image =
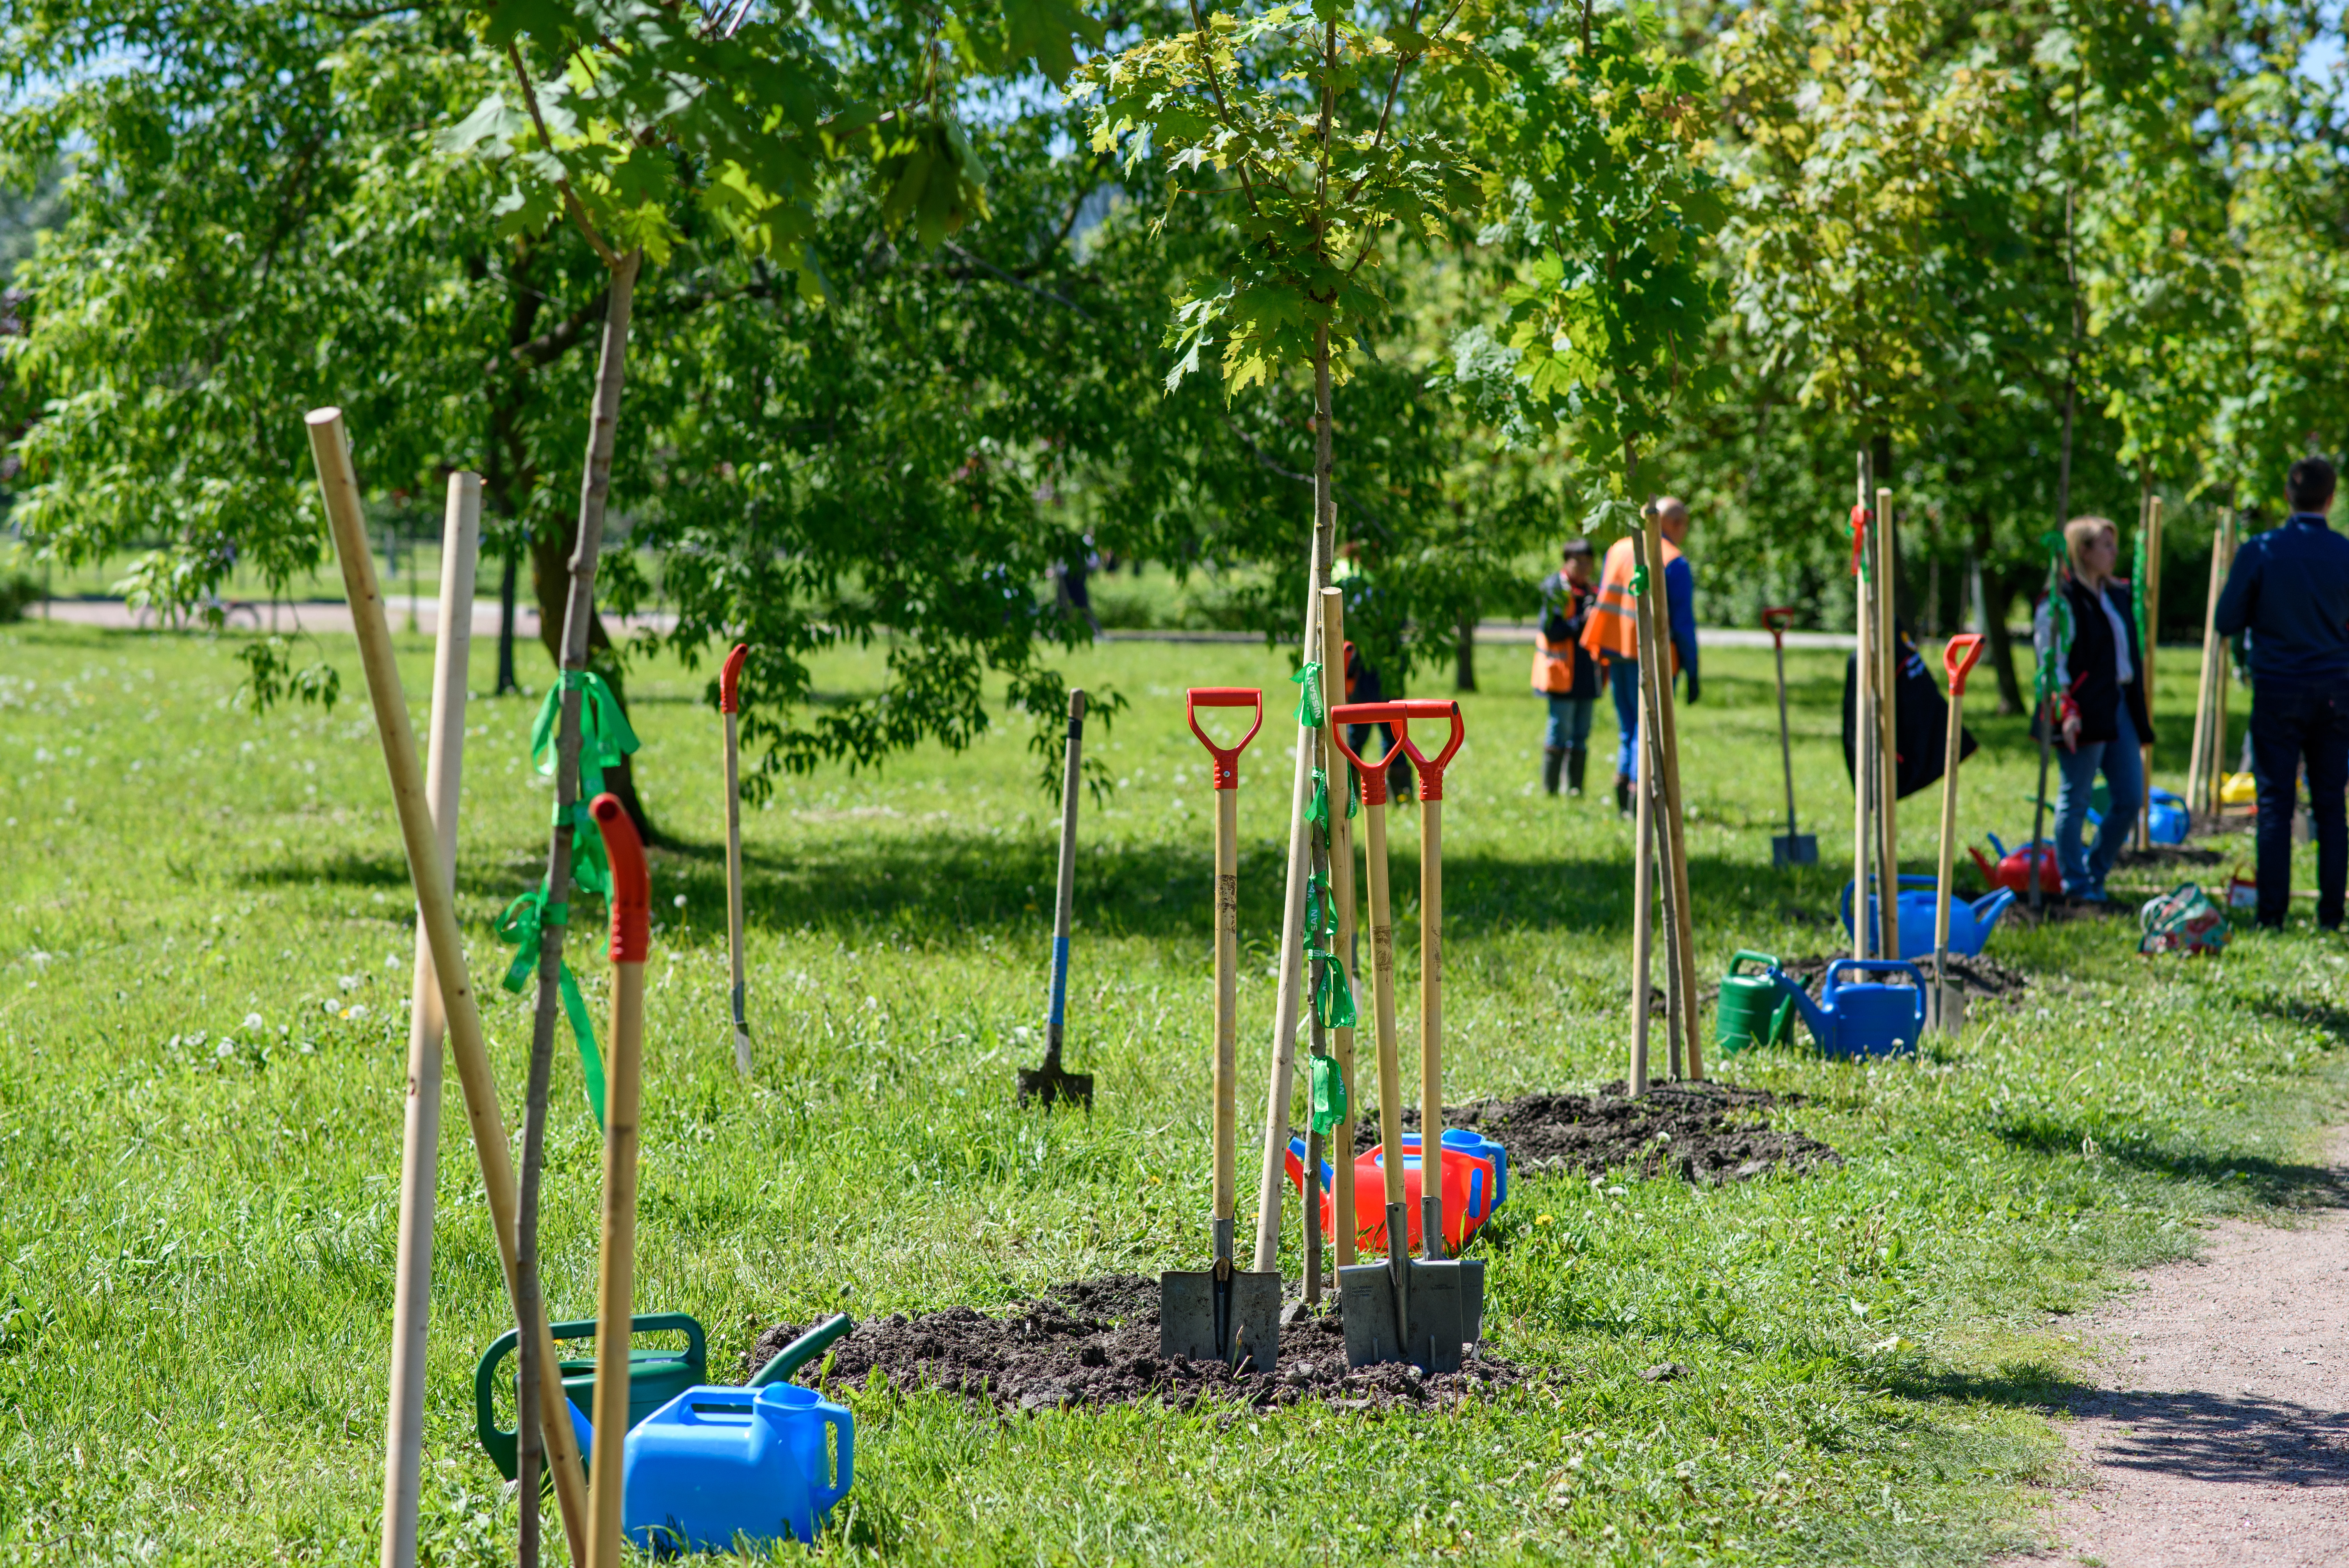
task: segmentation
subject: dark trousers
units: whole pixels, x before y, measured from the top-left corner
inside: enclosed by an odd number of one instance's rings
[[[2282,927],[2289,908],[2292,819],[2301,769],[2305,767],[2311,793],[2313,823],[2318,845],[2318,924],[2338,929],[2344,919],[2344,882],[2349,882],[2349,819],[2344,818],[2344,792],[2349,790],[2349,686],[2287,686],[2262,683],[2256,685],[2249,736],[2257,786],[2257,852],[2258,922],[2262,926]]]

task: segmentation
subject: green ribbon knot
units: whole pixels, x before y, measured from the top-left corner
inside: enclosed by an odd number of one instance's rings
[[[1318,661],[1309,661],[1302,664],[1290,679],[1301,687],[1295,717],[1300,727],[1320,728],[1326,721],[1326,714],[1321,702],[1319,681],[1322,666]]]
[[[2034,683],[2036,702],[2043,705],[2052,697],[2055,689],[2055,666],[2059,658],[2067,654],[2074,641],[2075,626],[2070,603],[2062,592],[2062,579],[2069,558],[2063,533],[2052,531],[2042,535],[2041,542],[2048,555],[2047,593],[2054,647],[2037,661]]]
[[[544,928],[567,926],[567,903],[548,902],[544,885],[518,896],[493,923],[500,941],[515,944],[519,948],[501,984],[507,992],[521,995],[541,962]],[[605,1075],[591,1016],[576,980],[567,963],[558,959],[558,993],[579,1053],[587,1097],[599,1130],[605,1121]]]
[[[541,777],[555,777],[558,761],[556,740],[564,693],[575,689],[581,693],[578,789],[571,812],[573,833],[573,880],[585,890],[609,896],[611,885],[601,834],[592,820],[591,802],[605,789],[605,770],[619,766],[641,746],[616,696],[604,678],[594,671],[564,671],[547,693],[533,725],[531,759]],[[559,801],[550,818],[558,826],[564,816]]]
[[[1642,562],[1635,566],[1630,579],[1629,592],[1633,598],[1644,597],[1649,583],[1649,572],[1646,563]]]
[[[1357,1007],[1342,963],[1334,953],[1309,947],[1307,955],[1309,963],[1315,959],[1320,959],[1324,965],[1315,991],[1314,1002],[1315,1015],[1325,1028],[1354,1028],[1360,1021]]]

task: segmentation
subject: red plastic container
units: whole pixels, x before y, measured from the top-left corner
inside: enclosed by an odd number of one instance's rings
[[[1445,1146],[1442,1152],[1442,1198],[1447,1256],[1454,1256],[1490,1217],[1498,1201],[1500,1183],[1495,1161]],[[1376,1147],[1355,1161],[1356,1243],[1359,1250],[1383,1253],[1388,1247],[1384,1213],[1383,1147]],[[1422,1166],[1418,1134],[1404,1134],[1404,1210],[1410,1224],[1404,1245],[1413,1254],[1421,1252]],[[1325,1162],[1319,1184],[1323,1233],[1335,1234],[1331,1171]],[[1291,1139],[1286,1161],[1288,1177],[1302,1196],[1305,1178],[1303,1140]]]

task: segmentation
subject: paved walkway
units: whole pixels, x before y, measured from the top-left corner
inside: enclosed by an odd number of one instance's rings
[[[2210,1233],[2203,1260],[2143,1272],[2141,1292],[2111,1304],[2090,1317],[2082,1341],[2106,1353],[2105,1374],[2075,1401],[2064,1433],[2083,1483],[2062,1491],[2050,1517],[2055,1560],[2124,1568],[2304,1568],[2349,1563],[2349,1206],[2323,1211],[2298,1230],[2229,1222]],[[2334,1191],[2349,1205],[2349,1130],[2333,1143]]]

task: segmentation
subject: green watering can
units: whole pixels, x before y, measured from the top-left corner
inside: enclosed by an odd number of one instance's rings
[[[1790,1037],[1794,1016],[1794,1002],[1781,991],[1769,973],[1779,965],[1775,956],[1744,949],[1734,955],[1719,988],[1715,1044],[1723,1054],[1734,1054],[1755,1044],[1775,1044]],[[1761,974],[1741,973],[1748,963],[1761,966]]]
[[[706,1335],[696,1318],[682,1313],[636,1314],[630,1321],[634,1335],[662,1331],[683,1332],[688,1341],[685,1349],[631,1348],[628,1425],[631,1429],[689,1387],[708,1384]],[[492,1343],[477,1365],[475,1382],[477,1435],[504,1480],[514,1480],[518,1464],[518,1433],[498,1427],[493,1403],[501,1363],[516,1350],[517,1331],[510,1328]],[[592,1418],[595,1368],[593,1359],[563,1359],[559,1364],[564,1393],[580,1410]],[[595,1320],[552,1324],[552,1336],[557,1342],[592,1340],[597,1336]]]

